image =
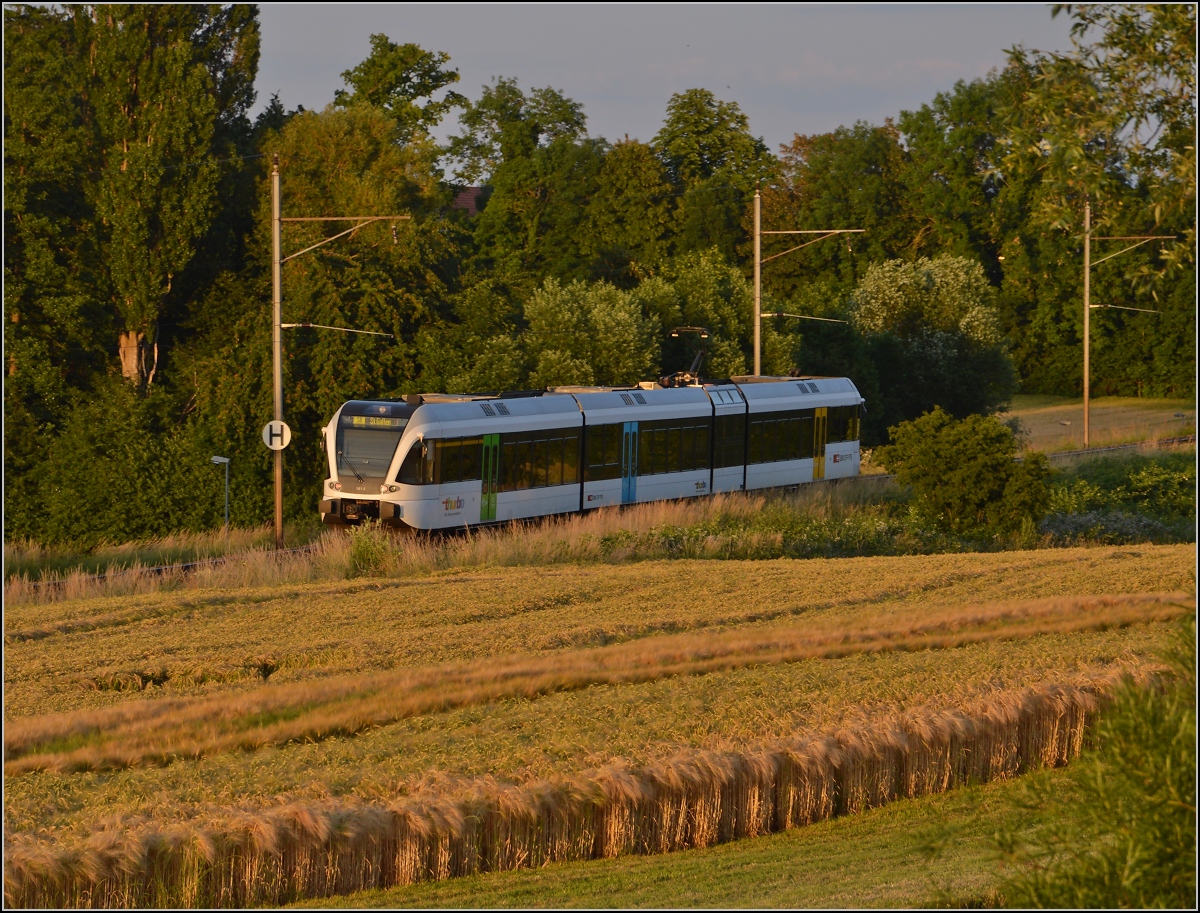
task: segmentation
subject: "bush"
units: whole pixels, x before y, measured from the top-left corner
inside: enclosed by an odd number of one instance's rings
[[[391,552],[387,531],[377,522],[368,522],[349,530],[350,542],[347,576],[351,578],[361,576],[379,576],[385,572]]]
[[[1051,470],[1044,454],[1033,452],[1017,463],[1017,445],[1012,430],[993,417],[971,415],[958,422],[937,407],[932,412],[888,430],[893,444],[875,450],[873,458],[895,475],[897,482],[912,489],[916,513],[946,532],[966,536],[1011,535],[1028,528],[1045,515],[1050,497],[1045,482]]]
[[[1155,455],[1134,454],[1099,458],[1085,462],[1067,472],[1051,488],[1050,509],[1052,513],[1081,513],[1090,511],[1135,510],[1166,520],[1189,520],[1195,517],[1196,466],[1194,453],[1172,453]]]

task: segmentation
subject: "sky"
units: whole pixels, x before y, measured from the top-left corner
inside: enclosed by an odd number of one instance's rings
[[[670,95],[691,88],[709,88],[720,100],[737,102],[749,118],[751,130],[774,150],[797,134],[823,133],[862,120],[877,124],[905,109],[914,109],[961,80],[980,78],[1005,63],[1005,50],[1018,44],[1045,51],[1070,49],[1068,16],[1052,17],[1048,5],[647,5],[425,4],[295,5],[261,5],[262,55],[257,83],[257,113],[276,91],[287,108],[323,109],[343,83],[340,75],[368,56],[370,34],[383,33],[396,43],[414,42],[428,50],[446,52],[462,80],[453,88],[474,100],[494,77],[514,77],[523,89],[552,86],[584,106],[589,134],[616,141],[625,135],[648,142],[660,128]],[[452,118],[436,134],[441,141],[456,131]]]

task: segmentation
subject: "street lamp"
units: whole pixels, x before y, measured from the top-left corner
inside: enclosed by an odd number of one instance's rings
[[[219,456],[211,456],[211,463],[224,466],[225,482],[224,515],[224,525],[226,540],[228,545],[229,524],[229,470],[230,458]]]

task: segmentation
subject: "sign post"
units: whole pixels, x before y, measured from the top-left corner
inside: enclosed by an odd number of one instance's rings
[[[269,449],[278,453],[288,446],[292,436],[290,427],[284,421],[271,421],[264,426],[261,434],[263,442]]]

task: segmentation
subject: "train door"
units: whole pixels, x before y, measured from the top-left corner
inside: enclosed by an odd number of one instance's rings
[[[827,434],[827,408],[823,407],[814,409],[814,453],[813,476],[814,481],[824,479],[825,471],[825,454]]]
[[[482,488],[480,521],[491,521],[496,519],[499,469],[500,434],[488,434],[483,436],[482,477]]]
[[[625,422],[623,426],[621,466],[622,470],[622,503],[627,504],[636,502],[637,463],[638,445],[638,422]]]

